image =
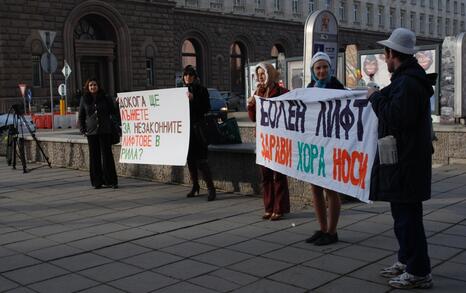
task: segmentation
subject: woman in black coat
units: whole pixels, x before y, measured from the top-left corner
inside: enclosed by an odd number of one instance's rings
[[[112,150],[112,138],[113,124],[112,117],[118,117],[118,112],[111,98],[107,96],[101,88],[97,79],[93,78],[86,81],[84,88],[84,94],[80,102],[79,116],[80,128],[81,133],[87,137],[89,149],[89,162],[91,183],[94,188],[99,189],[104,186],[110,186],[113,188],[118,188],[118,182]]]
[[[211,173],[207,158],[208,156],[208,150],[206,142],[200,136],[201,124],[205,123],[205,114],[210,111],[211,107],[210,106],[209,94],[206,88],[200,84],[196,70],[190,65],[185,67],[183,74],[183,82],[188,88],[188,93],[190,113],[190,136],[187,160],[188,167],[192,183],[193,183],[192,189],[187,195],[187,197],[194,197],[197,192],[198,195],[200,189],[198,175],[198,170],[201,170],[204,179],[208,189],[208,202],[216,199],[216,190],[213,184]]]

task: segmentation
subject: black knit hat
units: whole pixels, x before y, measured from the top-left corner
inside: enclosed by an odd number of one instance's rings
[[[183,76],[188,75],[196,77],[198,77],[198,75],[196,70],[192,65],[188,65],[184,68],[183,75]]]

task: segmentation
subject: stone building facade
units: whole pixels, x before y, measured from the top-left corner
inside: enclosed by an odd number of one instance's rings
[[[57,96],[57,86],[65,81],[60,71],[66,59],[73,72],[68,81],[69,100],[76,105],[74,97],[87,77],[96,76],[101,80],[106,91],[113,96],[118,92],[174,87],[184,64],[195,63],[203,83],[207,86],[241,94],[244,90],[244,67],[247,63],[274,58],[279,51],[287,57],[303,56],[303,20],[289,19],[264,15],[250,15],[243,13],[226,13],[213,9],[200,9],[183,5],[175,1],[161,0],[0,0],[0,112],[8,111],[10,105],[22,101],[17,83],[24,83],[32,90],[33,102],[37,110],[47,105],[49,94],[49,75],[43,72],[40,65],[40,59],[45,50],[40,38],[39,29],[57,32],[51,51],[58,59],[58,70],[52,75],[53,95]],[[375,41],[385,38],[388,32],[364,31],[350,27],[340,30],[339,44],[342,52],[347,44],[356,44],[362,49],[376,48]],[[422,37],[419,44],[441,42],[438,38]]]

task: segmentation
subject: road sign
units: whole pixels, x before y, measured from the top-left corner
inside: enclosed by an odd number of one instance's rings
[[[65,80],[67,80],[72,71],[69,65],[66,61],[65,59],[64,64],[64,66],[62,70],[62,72],[65,78]]]
[[[58,90],[59,95],[63,97],[64,96],[66,96],[66,85],[62,83],[62,84],[59,85]]]
[[[18,85],[18,86],[20,90],[22,97],[25,97],[25,92],[27,85],[22,83],[21,83],[19,84]]]
[[[52,73],[56,71],[58,63],[57,64],[57,59],[54,54],[50,53],[43,53],[41,57],[41,66],[45,73]]]
[[[42,41],[47,50],[50,51],[52,45],[55,37],[56,36],[56,32],[52,31],[39,30],[39,33]]]

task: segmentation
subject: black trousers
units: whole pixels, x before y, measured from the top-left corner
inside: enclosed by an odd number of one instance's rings
[[[89,149],[89,153],[90,177],[92,186],[111,185],[117,185],[118,181],[112,150],[112,134],[99,134],[97,135],[91,135],[87,136]]]
[[[407,265],[407,272],[416,276],[425,276],[431,272],[430,259],[428,255],[428,249],[423,222],[423,211],[422,202],[414,203],[395,203],[391,202],[391,210],[394,221],[394,231],[399,244],[398,261]]]

